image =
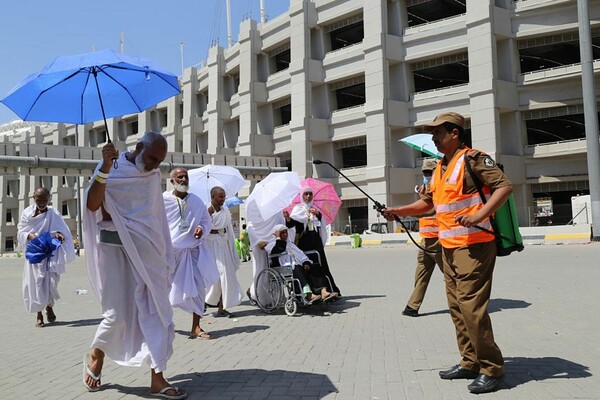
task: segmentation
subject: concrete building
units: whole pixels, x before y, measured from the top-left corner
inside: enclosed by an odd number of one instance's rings
[[[439,112],[457,111],[468,117],[467,144],[485,151],[501,163],[512,181],[521,225],[528,226],[536,219],[536,206],[551,204],[554,223],[567,223],[571,217],[570,196],[589,194],[583,110],[576,2],[571,0],[290,0],[289,12],[261,25],[251,19],[241,23],[238,41],[229,48],[212,47],[202,68],[187,68],[181,81],[183,93],[141,114],[112,119],[110,123],[118,146],[127,147],[132,136],[149,128],[165,132],[175,152],[218,156],[276,156],[285,165],[302,175],[334,182],[344,202],[333,229],[341,230],[347,225],[359,232],[379,218],[364,195],[326,165],[313,166],[312,159],[328,160],[377,201],[387,204],[402,204],[415,200],[414,185],[420,182],[420,166],[424,155],[400,143],[399,139],[421,131],[418,127],[432,120]],[[95,147],[103,142],[103,128],[97,124],[80,131],[80,144]],[[590,0],[593,42],[600,45],[600,1]],[[38,143],[50,137],[55,144],[70,138],[59,130],[51,134],[31,133]],[[552,219],[540,214],[537,223],[549,223]],[[600,59],[597,45],[593,58]]]

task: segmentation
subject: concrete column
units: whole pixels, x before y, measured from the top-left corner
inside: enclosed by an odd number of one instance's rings
[[[209,49],[209,55],[207,63],[209,80],[209,104],[207,105],[208,121],[208,147],[207,152],[210,154],[221,154],[224,145],[222,113],[222,109],[224,96],[223,89],[223,72],[224,68],[223,51],[223,47],[216,46]]]
[[[388,177],[390,128],[387,124],[387,102],[389,98],[389,65],[385,53],[385,35],[387,19],[387,0],[364,0],[363,7],[365,26],[369,26],[370,30],[365,30],[363,45],[365,61],[365,80],[366,102],[364,107],[366,118],[367,160],[367,170],[366,174],[368,184],[365,191],[376,200],[384,204],[391,200],[386,196],[389,191]],[[369,223],[376,220],[377,212],[371,208],[372,204],[369,199]]]
[[[311,21],[316,22],[316,10],[314,4],[307,0],[291,0],[289,9],[290,21],[290,44],[291,60],[289,69],[291,77],[291,98],[292,118],[290,124],[292,147],[292,170],[299,173],[301,177],[313,175],[312,156],[312,146],[309,129],[311,110],[311,85],[308,79],[308,65],[311,55],[311,40],[310,35]]]
[[[201,119],[196,116],[197,104],[198,83],[197,74],[197,69],[193,67],[185,69],[182,78],[182,88],[183,114],[181,124],[181,129],[183,141],[183,152],[192,153],[196,153],[196,129],[199,129],[201,124]]]
[[[496,38],[493,31],[493,15],[494,7],[493,3],[476,0],[467,0],[467,32],[469,67],[469,85],[472,135],[473,147],[484,150],[494,157],[500,149],[498,141],[500,137],[499,113],[495,102],[494,90],[498,76],[495,63],[496,53]]]
[[[258,66],[257,53],[260,48],[260,40],[256,21],[252,20],[246,20],[240,25],[239,44],[240,63],[239,70],[239,79],[240,81],[238,94],[239,96],[239,131],[238,146],[239,154],[245,156],[252,156],[256,154],[254,144],[257,133],[257,105],[255,101],[254,84],[257,80],[257,70]]]

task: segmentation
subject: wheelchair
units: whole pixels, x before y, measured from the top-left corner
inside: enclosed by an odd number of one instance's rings
[[[258,274],[255,280],[256,296],[256,303],[266,314],[271,314],[283,307],[285,312],[289,316],[294,316],[297,312],[299,307],[308,307],[303,294],[297,292],[297,288],[302,288],[300,281],[293,276],[294,261],[292,256],[288,252],[268,255],[268,266]],[[272,266],[272,260],[284,255],[288,255],[293,262],[280,266]],[[320,264],[320,255],[316,250],[305,251],[308,258],[315,263]],[[331,288],[331,281],[327,278],[329,287]]]

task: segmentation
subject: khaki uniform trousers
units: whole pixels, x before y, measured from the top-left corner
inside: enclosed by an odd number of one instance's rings
[[[409,307],[415,310],[419,310],[424,298],[427,288],[436,265],[436,263],[443,274],[441,247],[437,238],[423,238],[420,245],[426,249],[432,251],[439,251],[436,253],[430,253],[420,249],[418,250],[416,270],[415,271],[415,281],[413,291],[407,303]]]
[[[455,326],[458,346],[461,356],[460,367],[494,377],[504,376],[504,363],[502,353],[495,342],[490,318],[488,312],[488,306],[491,293],[493,272],[497,253],[494,241],[484,243],[479,243],[453,249],[443,248],[443,262],[448,304],[452,320]]]

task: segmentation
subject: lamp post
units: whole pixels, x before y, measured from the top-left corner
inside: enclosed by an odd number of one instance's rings
[[[595,89],[595,83],[593,67],[593,58],[588,0],[577,0],[578,18],[579,24],[579,38],[581,61],[582,86],[587,152],[587,162],[590,192],[592,223],[592,241],[600,241],[600,148],[598,122]]]

